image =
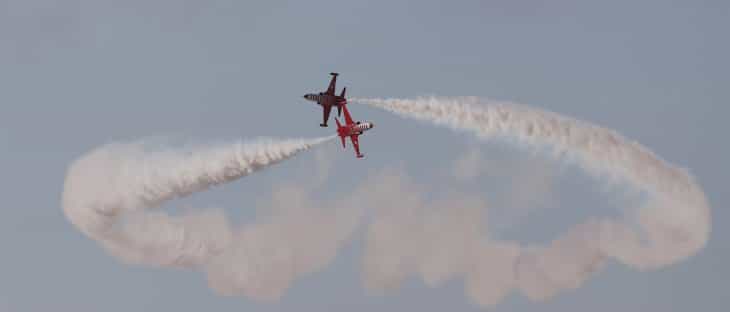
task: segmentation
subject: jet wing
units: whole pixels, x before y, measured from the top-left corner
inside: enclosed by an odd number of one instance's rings
[[[333,74],[327,90],[326,93],[328,95],[333,95],[335,94],[336,82],[337,75],[335,75]]]
[[[345,116],[345,121],[347,125],[350,125],[354,123],[354,122],[348,110],[346,105],[343,105],[341,106],[344,112]]]
[[[329,118],[332,107],[331,105],[322,105],[323,109],[323,124],[326,125]]]
[[[358,135],[351,135],[351,140],[355,151],[358,158],[362,158],[363,156],[360,152],[359,148],[359,144]]]

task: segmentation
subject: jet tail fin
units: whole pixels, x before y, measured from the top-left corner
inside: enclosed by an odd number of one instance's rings
[[[342,107],[344,104],[345,106],[347,102],[345,98],[346,91],[346,87],[344,87],[340,95],[341,99],[341,103],[340,101],[337,106],[338,112],[338,116],[341,116],[342,111]]]

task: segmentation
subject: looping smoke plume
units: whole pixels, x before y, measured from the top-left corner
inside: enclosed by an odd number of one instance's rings
[[[456,226],[438,226],[443,237],[433,236],[425,222],[416,222],[411,215],[400,217],[394,214],[374,224],[380,230],[370,230],[370,254],[366,253],[366,271],[371,272],[365,284],[373,288],[389,288],[409,273],[420,275],[428,285],[434,285],[446,277],[456,274],[465,276],[468,296],[481,305],[489,306],[497,303],[515,288],[534,300],[549,298],[561,290],[576,288],[593,273],[599,270],[609,258],[640,270],[658,269],[690,257],[705,246],[710,232],[710,211],[703,192],[688,172],[669,164],[638,143],[627,140],[615,131],[552,113],[525,106],[470,97],[442,98],[436,96],[412,99],[351,99],[351,101],[371,105],[399,115],[474,134],[483,139],[501,139],[531,148],[548,148],[554,155],[576,163],[590,174],[623,182],[649,195],[644,206],[629,213],[625,220],[605,219],[590,220],[575,227],[545,246],[524,247],[512,242],[481,241],[475,228],[480,226],[472,223],[479,218],[459,218],[446,214],[435,219],[442,223],[455,222]],[[386,237],[409,238],[408,245]]]
[[[306,218],[294,217],[302,215],[293,209],[273,216],[268,221],[241,229],[233,229],[222,210],[189,211],[178,215],[171,215],[158,209],[164,202],[198,192],[220,184],[230,182],[287,159],[334,137],[307,140],[261,140],[251,143],[240,143],[180,150],[157,148],[144,143],[109,144],[95,149],[74,162],[68,170],[63,193],[63,209],[68,219],[83,233],[97,241],[112,254],[128,263],[206,270],[212,288],[223,294],[243,294],[257,299],[270,300],[278,298],[295,277],[321,268],[333,258],[337,247],[355,226],[351,216],[321,211],[307,211]],[[296,229],[300,239],[297,244],[287,240],[292,229]],[[301,249],[299,243],[306,244],[308,249]],[[281,267],[288,267],[290,271],[281,271]],[[295,208],[306,204],[300,201]]]
[[[485,204],[478,195],[454,193],[436,199],[395,169],[366,179],[355,191],[330,202],[315,201],[297,185],[276,188],[271,203],[271,216],[240,228],[230,224],[222,210],[184,211],[173,216],[159,208],[166,202],[244,177],[309,149],[334,137],[309,140],[269,140],[177,150],[156,147],[143,143],[110,144],[93,150],[73,163],[67,172],[62,201],[67,219],[119,259],[129,263],[204,270],[211,288],[222,295],[242,295],[261,300],[277,300],[296,278],[326,267],[360,224],[364,211],[369,210],[373,217],[366,230],[363,272],[364,285],[373,291],[395,288],[408,276],[420,276],[427,285],[436,286],[451,278],[464,277],[466,294],[479,305],[492,306],[515,290],[534,300],[550,298],[562,290],[577,288],[611,259],[640,270],[658,269],[690,257],[706,245],[710,230],[710,211],[702,190],[685,170],[670,165],[647,149],[609,129],[529,107],[468,97],[452,98],[433,97],[412,99],[353,99],[397,114],[471,133],[483,139],[499,138],[525,147],[551,151],[554,156],[576,163],[589,174],[621,182],[649,195],[641,208],[628,210],[624,218],[593,218],[572,228],[544,246],[524,246],[516,242],[488,239],[484,227]],[[469,157],[459,165],[456,176],[469,180],[478,157]],[[515,195],[543,192],[521,183]]]

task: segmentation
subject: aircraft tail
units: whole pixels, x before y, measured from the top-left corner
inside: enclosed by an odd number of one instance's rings
[[[346,104],[345,93],[346,95],[346,88],[345,86],[342,90],[340,97],[342,98],[342,102],[339,103],[339,105],[337,105],[338,112],[338,116],[341,116],[342,110],[342,106]]]

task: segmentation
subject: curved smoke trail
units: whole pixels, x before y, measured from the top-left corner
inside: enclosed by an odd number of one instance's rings
[[[211,286],[223,294],[243,294],[262,299],[276,299],[296,276],[318,269],[328,258],[307,260],[317,247],[323,250],[319,253],[330,255],[343,235],[335,227],[340,220],[330,214],[311,215],[301,221],[285,214],[267,223],[254,225],[241,231],[233,230],[221,210],[210,210],[172,215],[155,209],[167,201],[230,182],[287,159],[334,137],[306,140],[263,140],[246,144],[240,143],[183,150],[159,149],[144,143],[109,144],[95,149],[74,162],[68,170],[63,193],[63,209],[68,219],[83,233],[97,241],[112,254],[126,262],[160,266],[199,269],[207,271]],[[302,230],[299,241],[308,242],[309,251],[296,253],[296,247],[286,241],[286,231],[291,228]],[[273,262],[296,269],[272,277],[265,268]],[[309,221],[318,216],[316,230],[305,229]],[[289,255],[271,254],[270,249],[291,251]],[[306,235],[317,235],[316,239]]]
[[[441,235],[451,229],[458,233],[439,239],[422,224],[415,227],[417,235],[410,235],[407,246],[421,246],[419,251],[372,232],[370,252],[375,255],[365,262],[372,287],[386,287],[395,272],[401,275],[410,268],[413,274],[420,274],[427,283],[433,285],[446,275],[460,273],[466,277],[467,292],[472,299],[483,305],[495,305],[513,289],[518,289],[532,299],[546,299],[563,289],[576,288],[610,258],[640,270],[657,269],[688,258],[706,245],[710,230],[710,211],[703,192],[688,172],[669,164],[638,143],[629,141],[614,131],[553,113],[515,104],[489,101],[473,97],[442,98],[427,97],[412,99],[352,99],[352,101],[371,105],[403,116],[473,133],[483,139],[503,138],[527,147],[550,147],[555,154],[573,161],[590,173],[622,181],[647,193],[649,197],[645,205],[625,217],[629,220],[597,219],[578,225],[546,246],[522,247],[515,243],[477,240],[478,232],[472,224],[474,218],[452,220],[456,226],[448,227],[449,214],[437,218]],[[408,220],[390,219],[375,224],[389,231],[388,237],[404,237],[403,231],[409,231],[403,224],[415,224],[409,215]],[[399,269],[387,269],[399,258]],[[441,259],[443,254],[448,254],[450,259]],[[455,248],[459,252],[443,252]],[[412,262],[404,266],[404,258]]]

